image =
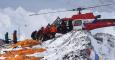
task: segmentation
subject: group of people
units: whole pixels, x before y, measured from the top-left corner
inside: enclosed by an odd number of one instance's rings
[[[68,26],[63,20],[58,26],[55,24],[50,24],[52,25],[49,24],[45,27],[41,27],[37,32],[36,30],[32,32],[31,37],[33,40],[38,40],[45,41],[52,38],[55,38],[55,34],[57,33],[61,33],[64,34],[72,30],[73,28],[72,23],[71,22],[67,24],[69,24]],[[15,44],[17,43],[17,31],[15,30],[14,29],[12,42]],[[5,37],[5,41],[6,43],[10,43],[11,38],[10,40],[9,38],[8,34],[9,36],[8,32],[6,32]]]
[[[32,39],[34,40],[38,40],[45,41],[52,38],[55,38],[55,34],[57,33],[57,27],[53,24],[51,25],[49,24],[45,27],[41,27],[41,29],[37,31],[33,31],[31,35]]]
[[[66,22],[62,20],[62,22],[61,23],[57,25],[55,24],[50,24],[52,25],[49,24],[45,27],[41,27],[41,29],[37,31],[36,30],[32,32],[31,37],[33,40],[38,40],[45,41],[52,38],[55,38],[55,34],[57,33],[61,33],[64,34],[72,30],[73,30],[72,22],[70,22],[69,21],[68,26]]]
[[[17,42],[17,32],[18,31],[14,30],[13,35],[13,43],[16,44]],[[11,39],[9,39],[9,35],[7,31],[5,34],[5,41],[8,45],[9,44]]]

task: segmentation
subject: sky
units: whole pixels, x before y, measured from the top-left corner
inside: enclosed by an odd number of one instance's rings
[[[0,8],[4,8],[11,7],[15,9],[19,7],[22,7],[27,10],[36,12],[37,11],[45,9],[63,9],[61,8],[70,9],[80,7],[88,7],[95,6],[99,5],[112,3],[115,2],[114,0],[0,0]],[[108,7],[112,7],[114,6],[110,6]]]
[[[0,0],[0,8],[4,8],[11,7],[16,9],[16,8],[21,6],[22,7],[28,10],[32,11],[36,11],[44,9],[49,9],[49,8],[53,9],[62,8],[68,8],[72,7],[68,4],[66,4],[68,3],[63,0]]]

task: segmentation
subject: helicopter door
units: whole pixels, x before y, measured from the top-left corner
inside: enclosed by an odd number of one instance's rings
[[[75,20],[71,23],[73,23],[73,29],[81,30],[82,28],[82,24],[83,26],[82,21],[83,20]]]

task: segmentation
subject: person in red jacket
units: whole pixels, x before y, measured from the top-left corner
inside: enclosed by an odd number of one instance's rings
[[[48,24],[45,29],[45,40],[46,40],[50,39],[51,35],[50,28],[50,24]]]
[[[13,35],[13,43],[16,44],[17,42],[17,32],[18,31],[14,30]]]
[[[50,33],[51,31],[52,38],[55,38],[55,34],[57,33],[57,28],[53,23],[50,28]]]

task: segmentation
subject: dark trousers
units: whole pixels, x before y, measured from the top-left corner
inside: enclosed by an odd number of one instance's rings
[[[55,38],[55,34],[57,33],[53,32],[50,34],[52,34],[52,38]]]

